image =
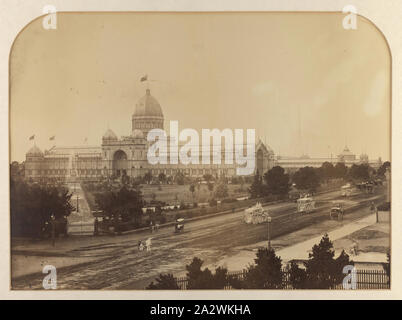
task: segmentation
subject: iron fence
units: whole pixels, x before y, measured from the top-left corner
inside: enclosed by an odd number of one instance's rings
[[[390,289],[390,280],[387,274],[384,270],[356,270],[356,290],[363,289],[367,290],[372,289]],[[228,280],[226,284],[223,289],[226,290],[230,290],[234,289],[230,284],[230,279],[242,280],[246,277],[247,270],[228,272]],[[290,272],[287,270],[283,270],[282,286],[281,289],[290,290],[294,289],[291,284],[290,279]],[[180,290],[188,290],[188,277],[180,277],[176,278],[176,282]],[[331,288],[333,290],[345,290],[342,283],[338,283],[335,287]]]

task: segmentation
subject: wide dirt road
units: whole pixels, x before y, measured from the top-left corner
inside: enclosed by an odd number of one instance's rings
[[[174,234],[173,227],[162,229],[157,233],[152,234],[145,232],[119,236],[85,237],[74,237],[74,239],[59,239],[55,249],[47,245],[37,243],[36,253],[25,251],[23,245],[13,246],[13,266],[22,268],[24,259],[30,258],[32,273],[26,275],[13,277],[12,284],[13,289],[42,289],[42,281],[45,276],[42,272],[43,262],[39,259],[33,259],[32,255],[39,257],[46,255],[58,255],[52,263],[57,269],[57,289],[143,289],[160,273],[171,273],[176,274],[183,273],[185,267],[195,255],[204,260],[206,264],[214,264],[225,257],[236,255],[240,248],[258,243],[267,239],[267,224],[247,225],[243,222],[243,212],[238,212],[212,217],[207,219],[186,223],[185,232],[178,234]],[[271,237],[278,237],[295,230],[308,227],[320,221],[328,220],[328,210],[331,205],[331,201],[339,197],[339,192],[333,192],[316,196],[317,210],[313,213],[305,215],[296,214],[296,203],[281,203],[267,206],[273,218],[271,229]],[[369,195],[361,194],[348,199],[345,203],[347,209],[344,222],[367,214],[367,210],[358,210],[362,207],[366,208],[373,201],[378,202],[383,198],[383,194]],[[152,236],[152,252],[138,251],[137,246],[138,240],[144,240]],[[68,263],[68,260],[81,259],[82,263]],[[336,227],[338,222],[334,221],[332,226]]]

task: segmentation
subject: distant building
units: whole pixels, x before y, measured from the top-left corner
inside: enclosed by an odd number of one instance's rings
[[[289,157],[277,156],[276,160],[276,164],[284,168],[288,172],[292,172],[306,166],[315,167],[321,167],[324,162],[328,162],[335,165],[339,162],[343,163],[349,167],[355,164],[367,164],[374,168],[374,169],[378,169],[382,164],[381,157],[377,160],[369,160],[368,154],[363,154],[358,158],[351,152],[346,145],[344,149],[337,157],[326,157],[312,158],[306,155],[299,157]]]
[[[352,162],[356,160],[356,155],[351,152],[346,145],[344,149],[338,156],[338,161],[341,162]]]
[[[147,159],[147,152],[149,145],[146,139],[148,132],[153,129],[164,129],[164,117],[160,104],[151,94],[148,88],[145,95],[137,102],[132,118],[132,131],[130,135],[119,138],[111,129],[107,129],[102,138],[101,146],[55,147],[43,153],[35,144],[26,154],[25,171],[25,177],[36,180],[47,178],[53,178],[61,180],[70,179],[74,180],[78,179],[97,180],[111,176],[118,177],[125,175],[132,177],[144,176],[149,171],[155,176],[163,173],[167,176],[174,176],[179,172],[191,177],[201,177],[205,174],[210,174],[216,177],[225,176],[229,177],[236,175],[236,164],[212,164],[208,165],[202,164],[164,164],[151,165]],[[275,156],[272,149],[259,140],[256,145],[255,170],[262,174],[272,168],[275,162]]]

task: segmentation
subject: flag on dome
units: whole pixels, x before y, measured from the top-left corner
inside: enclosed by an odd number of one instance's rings
[[[32,135],[29,139],[29,140],[33,140],[35,137],[35,135]]]
[[[51,139],[51,141],[55,139],[55,136],[51,136],[49,139],[50,141]]]
[[[141,77],[140,81],[143,82],[143,81],[147,81],[148,79],[147,80],[147,75],[146,75],[142,77]]]

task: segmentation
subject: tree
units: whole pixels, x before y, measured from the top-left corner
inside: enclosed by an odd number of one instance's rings
[[[254,260],[255,264],[248,267],[248,269],[243,280],[232,280],[232,286],[236,288],[249,289],[278,289],[282,288],[283,273],[282,268],[282,262],[280,257],[276,256],[274,248],[259,248]]]
[[[176,290],[180,289],[178,285],[177,284],[176,280],[172,274],[160,274],[158,278],[155,279],[156,283],[152,281],[146,288],[146,289],[153,290]]]
[[[337,178],[345,178],[347,173],[347,169],[346,165],[342,162],[339,162],[335,165],[334,170],[334,176]]]
[[[207,183],[211,181],[212,179],[213,181],[213,176],[210,174],[205,174],[204,173],[203,178]]]
[[[166,178],[167,179],[165,174],[161,172],[158,176],[158,179],[162,184],[166,182]]]
[[[214,189],[214,185],[213,184],[209,182],[207,185],[208,189],[210,192],[211,194]]]
[[[383,163],[380,167],[379,169],[378,167],[377,174],[378,176],[383,177],[385,176],[386,169],[389,168],[390,168],[391,165],[389,161],[387,161]]]
[[[264,179],[266,183],[266,193],[270,194],[283,196],[288,194],[290,186],[289,181],[289,175],[285,173],[284,169],[280,166],[276,166],[271,169],[265,173],[264,178]]]
[[[337,259],[334,258],[335,254],[333,247],[333,243],[329,240],[328,234],[325,234],[318,245],[314,245],[310,254],[309,252],[309,260],[303,264],[305,264],[305,270],[300,268],[296,265],[291,265],[290,276],[291,283],[294,288],[313,289],[329,289],[342,282],[345,275],[343,273],[343,268],[347,265],[353,263],[349,260],[349,256],[343,250]]]
[[[368,180],[370,176],[370,167],[366,164],[361,164],[359,165],[353,164],[350,169],[349,172],[349,177],[354,180],[363,181]]]
[[[335,177],[335,168],[332,163],[328,162],[324,162],[320,168],[320,169],[319,173],[322,180],[327,182],[329,180]]]
[[[117,192],[109,191],[95,194],[95,201],[100,209],[104,212],[106,216],[116,220],[120,217],[124,221],[132,221],[138,223],[141,217],[143,204],[144,204],[142,196],[141,191],[134,189],[130,190],[124,186]]]
[[[189,190],[192,194],[192,197],[194,201],[194,199],[195,185],[193,184],[191,184],[189,188]]]
[[[215,197],[219,199],[220,199],[224,198],[228,196],[228,189],[227,185],[224,181],[220,181],[216,187],[215,193]]]
[[[175,180],[178,185],[184,185],[185,181],[185,177],[183,173],[182,172],[178,172],[175,177]]]
[[[144,181],[148,184],[150,184],[152,181],[153,177],[151,171],[148,171],[144,176]]]
[[[254,180],[249,189],[250,197],[253,198],[257,198],[262,196],[263,192],[263,185],[262,180],[257,169],[257,171],[254,177]]]
[[[38,184],[30,185],[23,181],[15,181],[11,178],[10,185],[10,202],[11,224],[11,236],[18,236],[41,237],[45,231],[45,226],[49,224],[52,216],[58,221],[66,219],[71,213],[74,208],[70,202],[72,194],[67,189],[63,187],[43,186]]]
[[[294,289],[303,289],[307,287],[307,274],[305,270],[305,269],[300,268],[294,261],[292,261],[290,266],[289,273],[289,280],[291,284]]]
[[[227,272],[227,268],[218,267],[215,271],[214,275],[207,267],[203,270],[201,269],[203,262],[200,258],[194,257],[192,261],[189,265],[186,265],[187,274],[188,282],[188,289],[223,289],[228,281]]]
[[[319,178],[314,168],[306,166],[306,167],[301,168],[297,171],[294,173],[293,178],[294,183],[296,183],[297,188],[303,190],[307,190],[314,193],[319,185]]]

